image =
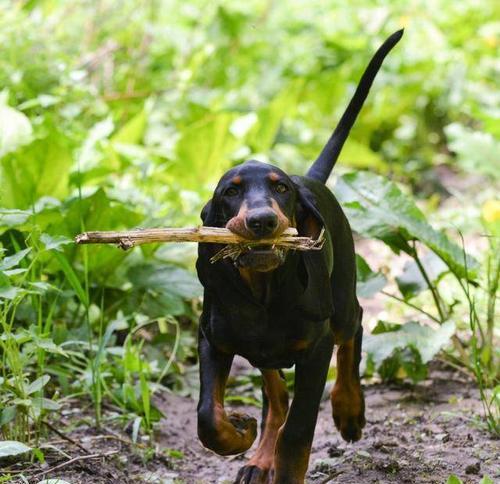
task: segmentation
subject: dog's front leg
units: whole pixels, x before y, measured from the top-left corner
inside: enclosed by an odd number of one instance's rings
[[[325,384],[333,349],[333,335],[329,332],[315,347],[305,359],[296,364],[295,377],[295,394],[285,423],[280,431],[276,446],[274,484],[303,484],[308,465],[310,452],[315,429],[320,401]]]
[[[236,413],[226,414],[224,408],[224,396],[226,383],[234,356],[220,351],[213,347],[206,339],[200,330],[199,334],[200,394],[198,406],[198,435],[204,446],[221,455],[237,454],[245,451],[252,445],[257,433],[257,420],[246,415]]]

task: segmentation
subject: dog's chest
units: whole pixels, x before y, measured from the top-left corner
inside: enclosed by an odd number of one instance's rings
[[[298,315],[288,314],[284,309],[281,314],[274,312],[263,312],[259,315],[248,315],[243,311],[230,316],[219,314],[214,307],[211,312],[210,323],[206,329],[206,335],[212,344],[224,351],[240,355],[249,360],[252,365],[262,368],[281,368],[293,366],[298,358],[313,347],[315,343],[329,327],[328,321],[322,322],[306,321]]]

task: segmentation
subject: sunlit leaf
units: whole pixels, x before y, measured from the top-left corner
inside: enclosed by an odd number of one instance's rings
[[[414,240],[419,240],[440,257],[460,278],[474,278],[477,267],[477,263],[469,257],[467,267],[464,262],[464,254],[461,248],[447,237],[444,232],[435,230],[426,220],[425,216],[417,207],[410,197],[406,196],[393,182],[374,174],[366,172],[356,172],[340,177],[335,187],[335,194],[343,205],[352,228],[357,232],[367,237],[372,237],[382,240],[396,252],[403,251],[411,253],[410,243]]]
[[[33,140],[33,130],[29,119],[26,115],[19,111],[6,105],[6,100],[2,99],[6,93],[0,93],[0,158],[11,152],[16,150],[20,146],[28,144]]]

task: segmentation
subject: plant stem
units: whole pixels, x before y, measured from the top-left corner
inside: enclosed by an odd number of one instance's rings
[[[438,313],[439,313],[440,323],[441,324],[447,319],[443,311],[441,300],[438,292],[436,288],[432,283],[418,255],[416,247],[416,243],[417,242],[413,241],[412,246],[412,254],[419,269],[428,287],[432,294]]]
[[[383,290],[382,289],[381,293],[410,307],[414,309],[420,313],[425,315],[426,316],[430,319],[438,323],[439,324],[441,324],[441,321],[437,318],[428,312],[424,310],[404,299]]]

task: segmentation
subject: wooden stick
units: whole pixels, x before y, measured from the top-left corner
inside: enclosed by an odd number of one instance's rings
[[[140,244],[159,242],[199,242],[225,244],[236,244],[241,246],[250,247],[257,245],[272,245],[277,247],[301,250],[309,250],[317,248],[322,242],[320,238],[316,240],[306,237],[298,237],[296,228],[288,228],[279,238],[250,240],[237,235],[225,228],[207,227],[197,227],[193,228],[170,228],[138,229],[130,231],[101,231],[85,232],[75,237],[75,244],[116,244],[121,248],[125,250]]]
[[[33,477],[42,476],[55,471],[79,461],[108,457],[119,453],[121,451],[117,450],[115,451],[111,451],[104,453],[89,454],[75,457],[71,459],[53,467],[45,470],[34,475]]]

